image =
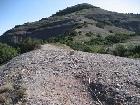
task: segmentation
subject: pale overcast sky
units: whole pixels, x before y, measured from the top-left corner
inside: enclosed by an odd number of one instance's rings
[[[12,28],[16,25],[22,24],[26,22],[31,22],[36,21],[42,18],[47,17],[59,10],[62,9],[66,8],[68,6],[77,5],[75,4],[84,3],[89,3],[95,6],[97,6],[107,10],[114,11],[122,13],[140,13],[140,0],[72,0],[74,1],[70,0],[0,0],[0,35],[6,31],[7,30]]]

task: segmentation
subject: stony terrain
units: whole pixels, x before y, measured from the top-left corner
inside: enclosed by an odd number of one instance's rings
[[[94,54],[83,52],[78,51],[74,51],[66,47],[60,47],[47,44],[49,45],[43,45],[41,49],[26,53],[13,59],[6,64],[0,67],[0,84],[1,86],[5,84],[10,81],[14,84],[22,83],[26,88],[26,104],[29,105],[140,105],[140,61],[131,59],[112,56],[113,55]],[[21,105],[20,101],[14,104]],[[8,93],[14,98],[13,94]]]

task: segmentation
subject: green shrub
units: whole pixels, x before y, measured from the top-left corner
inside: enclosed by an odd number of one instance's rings
[[[118,45],[114,46],[113,50],[110,52],[111,54],[123,57],[137,58],[140,58],[140,45],[130,45],[116,44]]]
[[[129,35],[125,34],[114,34],[116,35],[112,35],[106,36],[104,40],[105,40],[105,44],[109,44],[118,43],[122,42],[128,39],[129,37]]]
[[[126,51],[125,47],[123,46],[125,45],[118,44],[117,46],[116,44],[114,51],[113,50],[113,55],[119,56],[123,57]]]
[[[104,30],[105,24],[101,22],[100,23],[99,21],[96,25],[96,27],[103,28]]]
[[[105,38],[105,43],[108,44],[119,43],[120,41],[118,37],[114,35],[110,35],[106,37]]]
[[[14,57],[18,55],[18,51],[14,48],[11,48],[13,47],[6,45],[8,44],[4,44],[0,43],[0,64],[4,63],[8,61]]]
[[[107,52],[106,51],[106,47],[102,46],[102,48],[101,46],[97,53],[106,54]]]
[[[29,38],[27,38],[21,43],[20,43],[19,47],[21,51],[21,53],[23,53],[33,50],[40,48],[42,43],[44,43],[40,40],[37,40]]]
[[[101,37],[95,37],[97,38],[92,38],[90,41],[86,42],[86,44],[91,45],[103,45],[104,43],[104,39]]]
[[[130,45],[132,46],[128,45],[131,47],[127,47],[127,52],[128,52],[126,56],[129,57],[136,58],[140,58],[140,45]]]
[[[140,45],[127,45],[119,44],[115,45],[114,44],[123,42],[129,38],[131,38],[131,35],[125,34],[121,34],[109,35],[105,37],[105,38],[100,35],[98,35],[94,38],[93,38],[90,40],[86,42],[74,42],[74,39],[75,33],[72,34],[70,33],[64,36],[53,37],[48,40],[48,42],[55,43],[57,42],[68,45],[69,46],[73,49],[76,50],[78,50],[86,52],[99,53],[104,53],[102,54],[107,53],[112,54],[117,56],[126,57],[140,58]],[[91,37],[93,33],[90,32],[85,35]],[[110,46],[114,45],[113,47],[113,48]]]
[[[97,46],[92,46],[92,48],[91,48],[93,53],[100,53],[105,54],[106,52],[105,48],[106,49],[107,48],[103,45],[95,45]]]
[[[73,42],[69,43],[69,45],[72,49],[86,52],[91,52],[92,51],[89,46],[85,45],[87,44],[82,43],[78,42],[80,43],[76,42]]]

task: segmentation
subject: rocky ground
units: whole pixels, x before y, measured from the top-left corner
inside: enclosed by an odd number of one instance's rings
[[[61,47],[57,47],[53,45],[43,45],[41,49],[37,50],[27,53],[23,54],[20,56],[13,59],[6,64],[0,67],[0,84],[1,86],[5,84],[9,81],[14,84],[22,84],[26,89],[26,100],[25,104],[28,105],[140,105],[140,60],[135,60],[126,58],[116,57],[111,55],[105,54],[95,54],[77,51],[74,51],[70,49]],[[15,101],[15,105],[17,104],[20,105],[20,101]],[[9,93],[11,97],[14,94]]]

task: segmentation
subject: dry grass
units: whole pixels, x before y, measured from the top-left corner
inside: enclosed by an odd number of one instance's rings
[[[11,84],[7,84],[5,85],[0,87],[0,94],[2,94],[13,90],[13,88]]]
[[[0,105],[2,103],[6,103],[6,97],[2,96],[1,94],[0,97]]]
[[[0,105],[2,104],[3,105],[11,105],[11,102],[13,104],[14,103],[15,104],[21,102],[22,103],[26,103],[26,88],[22,87],[24,86],[17,85],[7,84],[0,87]]]
[[[8,95],[9,92],[14,90],[12,85],[11,84],[7,84],[0,87],[0,104],[5,104],[3,105],[7,104],[6,105],[8,104],[9,105],[9,100],[10,102]]]

